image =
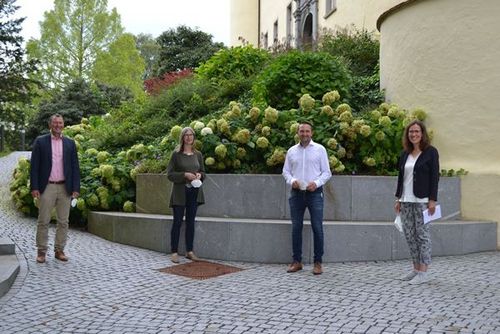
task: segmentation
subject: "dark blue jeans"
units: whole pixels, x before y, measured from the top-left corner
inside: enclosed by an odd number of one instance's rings
[[[313,233],[314,247],[314,262],[322,262],[322,257],[324,250],[323,219],[323,208],[324,206],[323,191],[322,187],[320,187],[313,192],[303,191],[292,189],[289,201],[292,224],[292,233],[293,261],[302,262],[302,234],[305,209],[307,208],[309,212],[311,220],[311,225]]]
[[[178,247],[181,227],[183,219],[185,213],[185,218],[186,226],[185,235],[186,251],[189,252],[193,250],[194,234],[195,229],[194,226],[197,208],[198,204],[197,203],[198,188],[191,187],[191,188],[186,187],[186,202],[185,206],[173,206],[173,223],[171,231],[171,253],[178,253]]]

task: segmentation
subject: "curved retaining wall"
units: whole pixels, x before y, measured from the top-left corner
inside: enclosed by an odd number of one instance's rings
[[[208,174],[203,185],[205,194],[206,204],[199,207],[198,216],[209,217],[272,219],[290,219],[288,196],[290,189],[280,175]],[[334,221],[392,221],[394,217],[393,204],[397,178],[388,176],[333,176],[329,182],[324,186],[325,204],[324,211],[324,219]],[[168,204],[170,199],[171,184],[165,174],[139,174],[136,179],[137,189],[137,212],[141,213],[164,214],[171,214]],[[440,181],[438,199],[442,206],[443,216],[456,219],[460,217],[460,179],[456,177],[442,177]]]
[[[214,174],[208,175],[204,184],[207,203],[199,208],[196,226],[195,249],[198,255],[207,259],[269,263],[287,263],[291,257],[291,229],[287,201],[288,188],[280,175],[227,175]],[[396,177],[335,176],[325,187],[325,220],[324,224],[325,242],[324,262],[383,260],[407,258],[409,254],[403,237],[393,226],[393,193],[396,181]],[[169,233],[173,219],[168,213],[168,204],[171,185],[164,174],[142,174],[137,176],[137,205],[139,213],[92,212],[89,217],[89,231],[111,241],[168,253],[170,249]],[[496,249],[496,222],[478,222],[450,220],[434,222],[432,232],[434,255],[455,255]],[[460,214],[460,178],[441,178],[439,196],[444,215],[456,219]],[[307,221],[304,228],[303,247],[304,262],[311,262],[313,253],[312,231]],[[180,251],[184,248],[182,237]]]

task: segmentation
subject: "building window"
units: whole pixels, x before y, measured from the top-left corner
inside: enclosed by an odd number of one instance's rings
[[[263,36],[263,45],[266,50],[269,46],[268,39],[268,33],[266,32]]]
[[[292,5],[291,3],[287,6],[286,29],[286,38],[287,42],[290,42],[291,40],[292,32],[293,20],[292,9]]]
[[[332,14],[332,13],[336,11],[337,7],[336,2],[336,0],[326,0],[325,9],[325,14],[324,18],[326,18]]]

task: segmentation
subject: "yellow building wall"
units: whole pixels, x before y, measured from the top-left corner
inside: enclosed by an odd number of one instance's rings
[[[326,10],[326,1],[322,0],[319,0],[319,24],[321,28],[329,28],[334,30],[354,25],[358,29],[365,29],[370,32],[376,32],[377,29],[376,24],[378,18],[383,12],[404,1],[405,0],[336,0],[337,9],[332,14],[325,18]]]
[[[243,40],[257,47],[259,42],[258,33],[258,8],[259,0],[231,0],[230,5],[230,13],[231,17],[230,24],[230,46],[237,46],[243,44]]]
[[[465,219],[484,219],[500,222],[500,150],[496,137],[500,132],[500,56],[500,39],[497,34],[500,29],[500,2],[496,0],[430,0],[411,1],[398,10],[383,16],[380,23],[381,43],[381,87],[386,90],[386,98],[406,108],[422,108],[428,112],[427,124],[434,130],[433,144],[439,149],[442,168],[449,169],[465,168],[471,174],[463,178],[462,189],[462,212]]]
[[[259,32],[259,0],[231,0],[231,46],[241,45],[240,36],[244,37],[247,41],[256,46],[263,35],[268,34],[269,47],[273,42],[273,35],[274,23],[278,20],[278,40],[281,44],[286,40],[287,34],[286,26],[287,22],[287,7],[291,4],[293,13],[296,9],[296,2],[292,0],[260,0],[260,30],[261,36],[258,36]],[[359,29],[364,28],[369,31],[376,31],[376,22],[379,16],[385,11],[404,0],[337,0],[336,3],[337,10],[326,17],[326,0],[318,0],[318,28],[329,28],[334,30],[354,25]],[[291,34],[295,38],[295,18],[292,18]]]

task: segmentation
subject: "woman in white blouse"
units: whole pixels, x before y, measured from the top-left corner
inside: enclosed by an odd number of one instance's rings
[[[434,214],[437,200],[439,176],[439,155],[437,149],[430,145],[430,140],[425,126],[420,120],[413,120],[405,129],[403,137],[403,145],[404,149],[399,160],[399,171],[396,195],[395,210],[400,215],[403,226],[403,231],[409,247],[413,265],[413,270],[401,279],[408,281],[412,284],[421,284],[428,280],[427,270],[431,262],[431,242],[429,224],[423,224],[423,211],[428,209],[430,216]]]

